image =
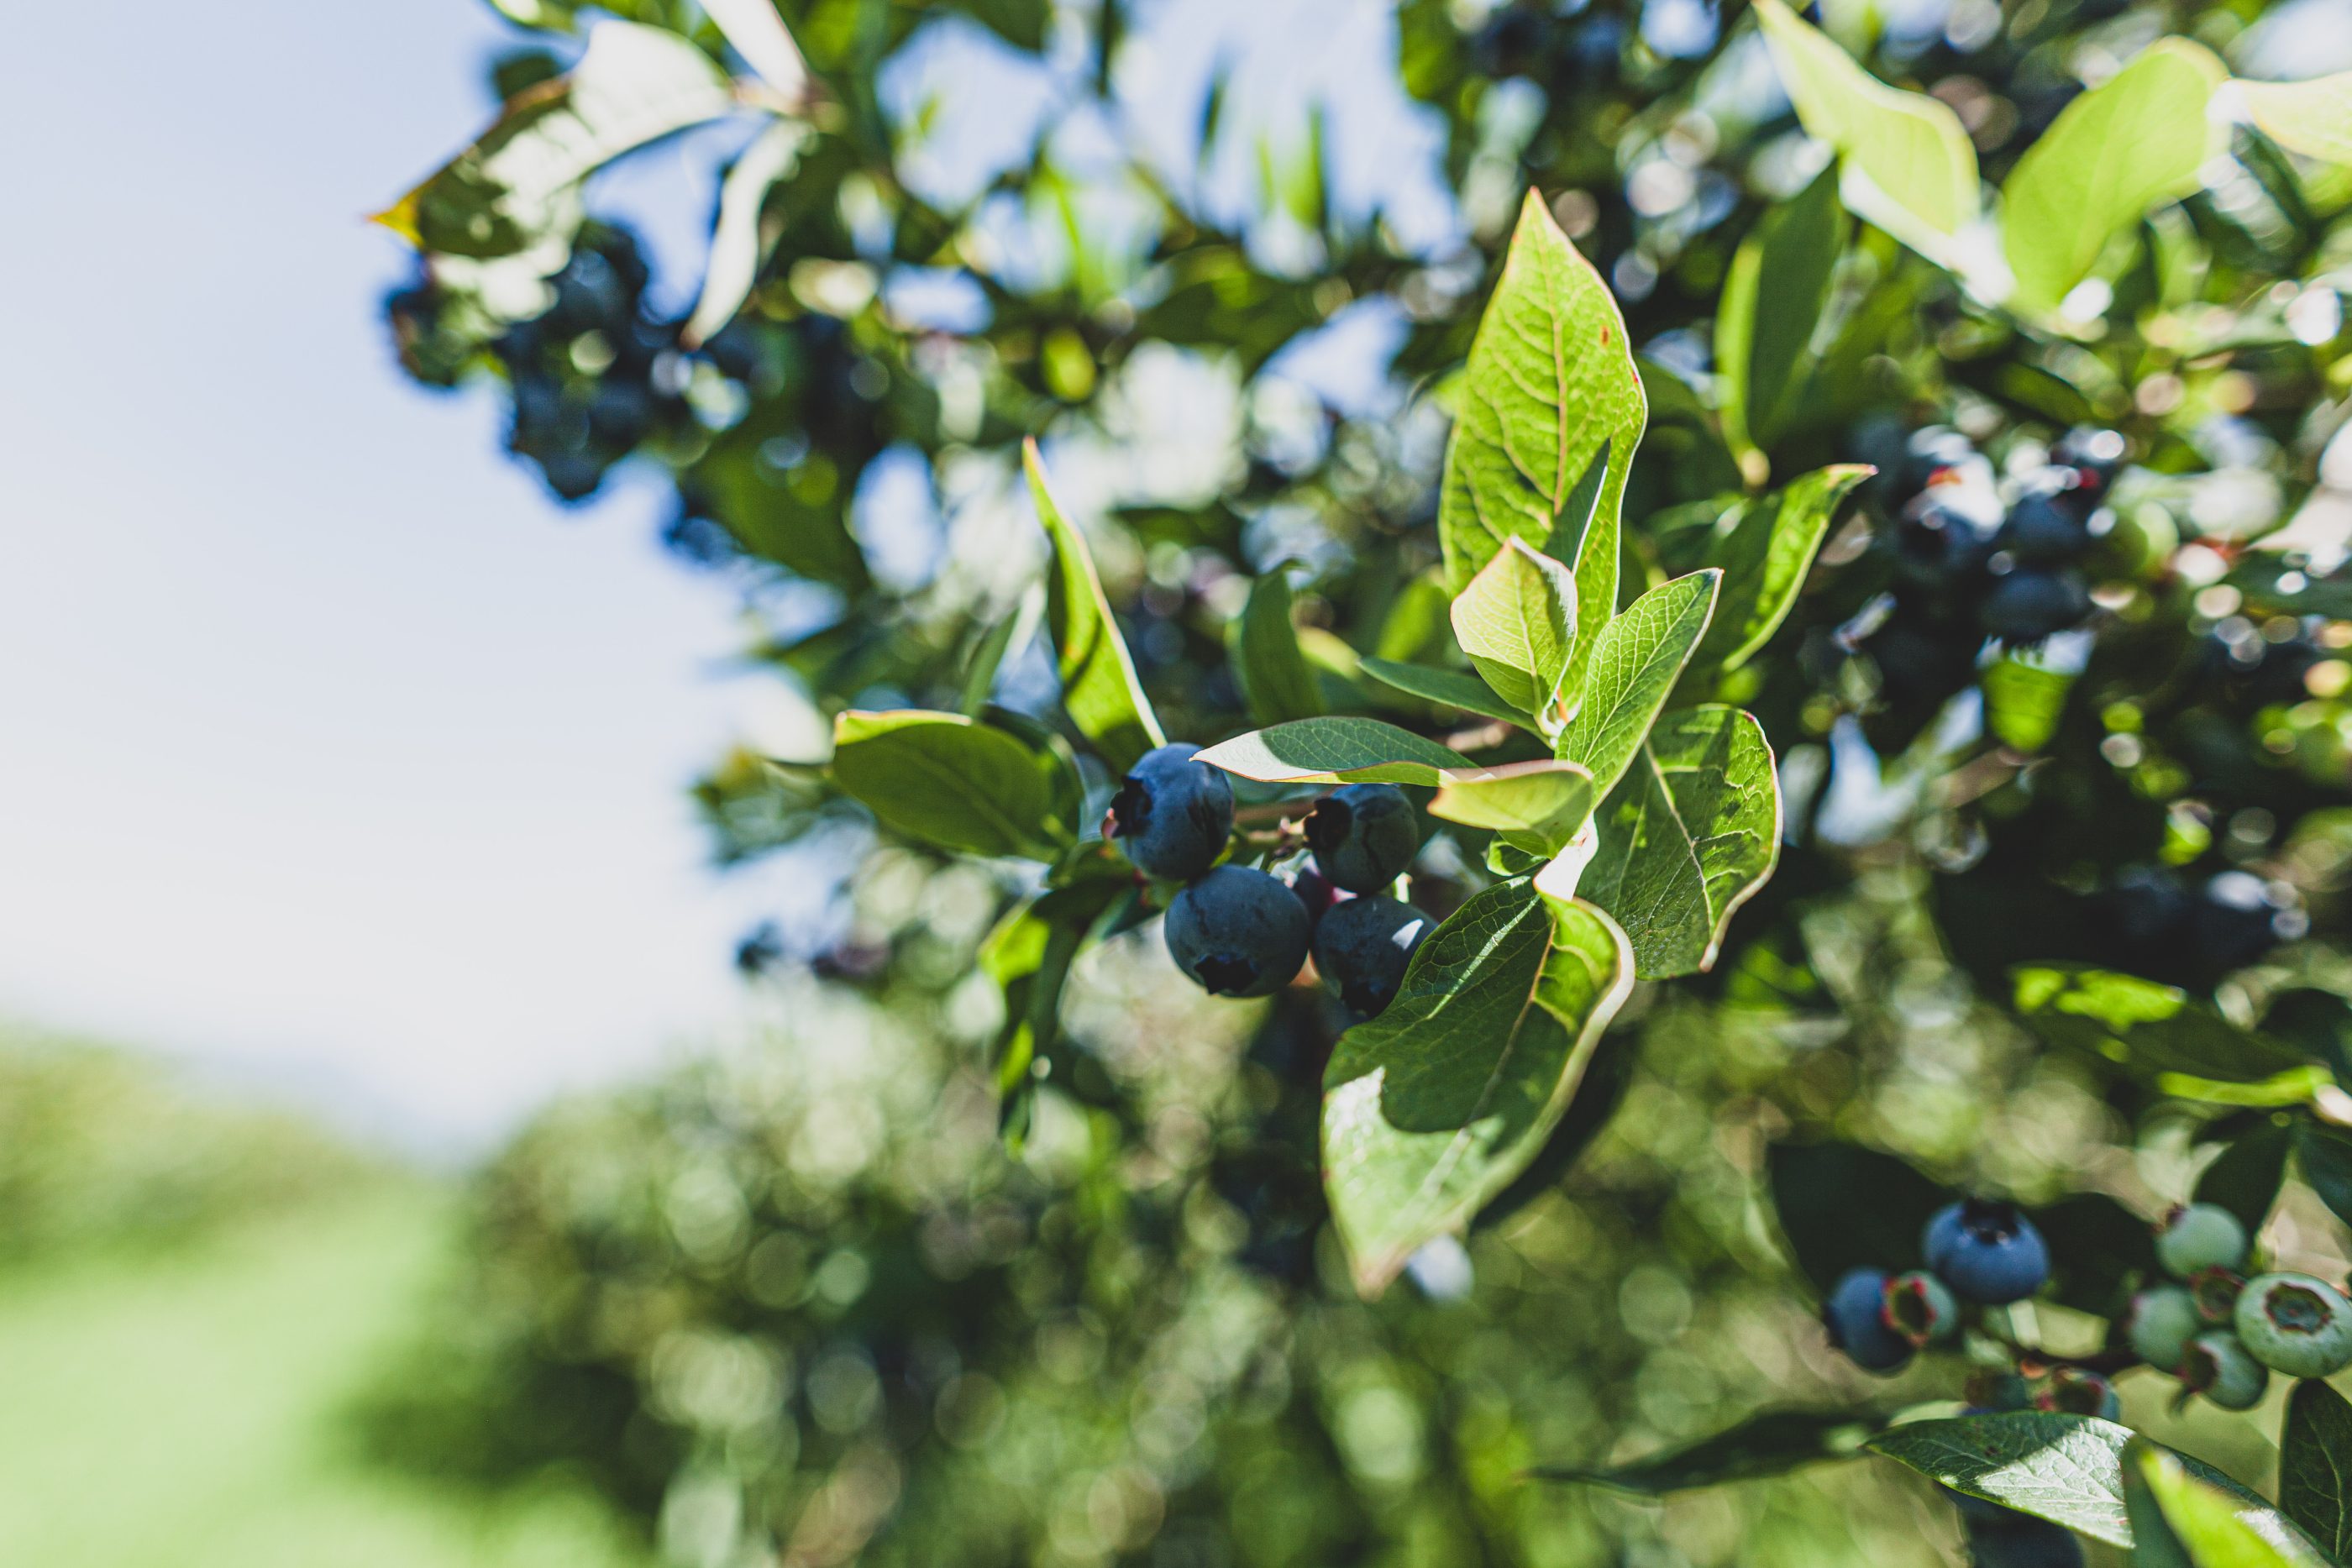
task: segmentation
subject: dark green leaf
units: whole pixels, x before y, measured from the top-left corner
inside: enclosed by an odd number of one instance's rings
[[[1457,641],[1480,675],[1510,710],[1535,716],[1549,729],[1576,631],[1576,587],[1567,568],[1513,535],[1453,601],[1450,617]]]
[[[1851,1268],[1872,1267],[1895,1271],[1920,1266],[1920,1233],[1935,1211],[1958,1197],[1896,1157],[1848,1143],[1774,1144],[1767,1157],[1768,1180],[1775,1211],[1799,1268],[1823,1294]]]
[[[2296,1383],[2289,1400],[2281,1440],[2279,1488],[2281,1510],[2330,1557],[2340,1562],[2352,1552],[2352,1405],[2324,1382],[2310,1380]]]
[[[1497,698],[1484,682],[1467,673],[1425,665],[1402,664],[1368,655],[1360,661],[1360,671],[1381,684],[1436,704],[1523,726],[1528,717]]]
[[[1253,718],[1262,726],[1318,716],[1325,711],[1315,674],[1301,652],[1292,616],[1292,594],[1283,568],[1277,566],[1255,580],[1242,613],[1233,622],[1234,664]]]
[[[2326,1075],[2282,1043],[2253,1031],[2240,1030],[2181,989],[2132,976],[2074,966],[2021,966],[2011,971],[2016,1009],[2030,1028],[2054,1045],[2079,1050],[2114,1063],[2164,1093],[2221,1103],[2290,1104],[2305,1100]]]
[[[2048,1243],[2053,1267],[2048,1296],[2063,1304],[2100,1316],[2116,1315],[2126,1301],[2125,1287],[2129,1277],[2154,1278],[2158,1272],[2150,1225],[2113,1198],[2100,1194],[2078,1194],[2027,1212]]]
[[[2297,1165],[2305,1182],[2338,1218],[2352,1225],[2352,1130],[2305,1120],[2297,1125],[2295,1149]]]
[[[2126,1445],[2120,1460],[2126,1481],[2127,1527],[2135,1536],[2135,1562],[2202,1568],[2326,1568],[2326,1561],[2276,1510],[2196,1462],[2142,1438]]]
[[[1629,937],[1641,977],[1656,979],[1711,968],[1732,915],[1771,875],[1780,843],[1780,807],[1772,755],[1760,726],[1751,715],[1730,707],[1708,706],[1664,714],[1597,820],[1598,848],[1578,885],[1583,894],[1612,915]]]
[[[1832,274],[1849,226],[1837,197],[1837,172],[1832,164],[1793,197],[1769,209],[1738,249],[1718,305],[1714,338],[1725,424],[1735,446],[1769,447],[1782,432],[1803,391],[1813,363],[1809,342],[1830,297]]]
[[[1322,1148],[1327,1196],[1360,1291],[1377,1294],[1418,1248],[1442,1234],[1459,1233],[1485,1203],[1507,1187],[1542,1148],[1574,1093],[1603,1030],[1633,984],[1631,954],[1612,921],[1587,904],[1546,898],[1525,882],[1486,888],[1450,917],[1415,951],[1396,998],[1381,1016],[1343,1034],[1326,1071]]]
[[[2292,1124],[2269,1122],[2237,1138],[2200,1174],[2192,1197],[2199,1203],[2217,1205],[2236,1215],[2251,1236],[2260,1230],[2275,1202],[2284,1178],[2285,1165],[2294,1138]]]
[[[1437,786],[1459,773],[1483,773],[1467,758],[1444,746],[1377,720],[1348,716],[1330,716],[1276,726],[1229,739],[1199,754],[1202,761],[1257,781],[1301,783],[1375,782]]]
[[[1130,656],[1114,619],[1084,538],[1052,497],[1034,441],[1024,444],[1024,461],[1038,515],[1052,545],[1054,559],[1048,571],[1046,621],[1057,652],[1065,707],[1079,732],[1087,737],[1114,772],[1123,772],[1146,752],[1165,743],[1165,736],[1136,674]]]
[[[1556,520],[1604,444],[1614,454],[1571,567],[1577,589],[1577,639],[1565,685],[1577,689],[1595,639],[1615,609],[1620,519],[1625,468],[1646,423],[1645,402],[1622,316],[1606,283],[1559,229],[1536,192],[1528,193],[1499,282],[1485,311],[1462,379],[1456,423],[1447,450],[1438,526],[1450,583],[1457,593],[1512,536],[1540,548],[1552,538]]]
[[[1808,473],[1775,494],[1747,503],[1727,515],[1704,555],[1705,564],[1722,569],[1723,581],[1719,600],[1694,663],[1698,668],[1737,669],[1765,646],[1792,608],[1839,505],[1874,469],[1864,465],[1838,465]]]
[[[1597,640],[1576,713],[1554,749],[1560,758],[1581,764],[1591,772],[1597,790],[1608,793],[1633,762],[1706,628],[1723,574],[1709,569],[1667,581],[1647,592],[1608,623]]]
[[[1851,1458],[1862,1452],[1866,1440],[1884,1427],[1885,1416],[1848,1407],[1830,1410],[1789,1409],[1763,1412],[1721,1433],[1632,1464],[1605,1469],[1541,1467],[1529,1471],[1532,1479],[1596,1484],[1631,1492],[1654,1496],[1722,1482],[1780,1475],[1812,1463]]]
[[[1066,758],[1026,743],[1003,729],[958,715],[903,709],[891,712],[845,712],[837,717],[831,776],[836,786],[866,805],[885,826],[935,847],[983,855],[1019,855],[1050,861],[1076,837],[1073,809],[1078,785]]]
[[[1092,925],[1127,891],[1123,881],[1094,880],[1050,890],[1010,911],[985,940],[979,953],[980,967],[1003,992],[1005,1019],[993,1044],[990,1064],[1000,1099],[1000,1129],[1017,1152],[1026,1132],[1029,1100],[1034,1089],[1032,1063],[1053,1046],[1058,1032],[1060,998],[1068,969]]]

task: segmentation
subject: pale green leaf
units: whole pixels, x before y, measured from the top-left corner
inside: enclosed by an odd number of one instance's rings
[[[2258,128],[2284,149],[2319,161],[2352,164],[2352,70],[2300,81],[2266,83],[2240,78],[2233,83],[2248,115]]]
[[[1801,476],[1780,491],[1743,504],[1726,516],[1704,553],[1706,564],[1722,569],[1723,587],[1706,633],[1693,662],[1696,669],[1727,671],[1739,667],[1767,644],[1793,606],[1840,504],[1874,469],[1853,465],[1826,467]]]
[[[1985,705],[1985,726],[1997,739],[2016,751],[2029,754],[2040,751],[2056,733],[2068,695],[2077,675],[2052,666],[2036,656],[2009,650],[1983,669],[1979,680]]]
[[[1523,206],[1500,279],[1481,319],[1460,386],[1456,423],[1446,452],[1438,528],[1450,583],[1457,592],[1514,536],[1542,549],[1579,483],[1605,450],[1612,455],[1573,561],[1579,636],[1570,657],[1566,690],[1577,691],[1595,638],[1615,607],[1621,511],[1625,473],[1648,418],[1642,383],[1633,363],[1624,322],[1607,284],[1564,235],[1532,190]]]
[[[1751,715],[1732,707],[1708,706],[1666,714],[1596,819],[1598,846],[1578,885],[1582,895],[1612,915],[1628,936],[1641,978],[1662,978],[1711,967],[1732,915],[1771,875],[1780,842],[1780,807],[1772,754],[1760,726]]]
[[[1568,569],[1513,535],[1454,601],[1449,613],[1457,641],[1480,675],[1505,703],[1520,714],[1545,717],[1554,706],[1566,671],[1576,626],[1576,585]]]
[[[1351,716],[1328,716],[1278,725],[1236,737],[1197,753],[1197,760],[1260,782],[1319,784],[1380,782],[1433,787],[1490,777],[1495,770],[1484,768],[1444,746],[1378,720]]]
[[[1802,192],[1769,210],[1737,251],[1718,304],[1714,340],[1722,416],[1728,439],[1738,448],[1769,446],[1784,431],[1799,406],[1813,364],[1810,338],[1829,301],[1835,263],[1845,244],[1848,224],[1838,203],[1835,170],[1826,168]]]
[[[720,185],[718,215],[711,240],[703,287],[695,308],[681,332],[681,342],[691,349],[703,343],[731,321],[747,297],[777,235],[762,229],[762,207],[770,190],[793,172],[807,129],[796,121],[779,120],[761,134],[730,167]]]
[[[1948,266],[1956,259],[1954,239],[1979,217],[1979,197],[1975,153],[1954,110],[1932,97],[1890,88],[1869,75],[1832,40],[1808,24],[1780,0],[1757,0],[1756,8],[1779,73],[1806,131],[1836,150],[1842,161],[1841,193],[1848,208],[1928,257]]]
[[[2279,1503],[2282,1511],[2331,1558],[2340,1563],[2352,1553],[2352,1406],[2323,1381],[2297,1382],[2289,1399],[2281,1442],[2279,1467]]]
[[[929,845],[980,855],[1017,855],[1048,861],[1076,839],[1077,781],[1066,758],[992,726],[959,715],[916,710],[852,711],[837,716],[831,778],[835,786],[865,805],[886,827]]]
[[[377,219],[430,252],[484,258],[515,255],[555,235],[567,239],[580,220],[578,183],[603,164],[641,145],[728,112],[735,102],[728,77],[709,56],[673,31],[607,19],[592,27],[586,50],[572,72],[516,95],[485,134]]]
[[[2011,971],[2014,1008],[2028,1028],[2053,1045],[2094,1054],[2163,1092],[2187,1098],[2227,1099],[2227,1085],[2262,1091],[2244,1103],[2269,1103],[2271,1085],[2298,1100],[2311,1092],[2305,1075],[2324,1072],[2278,1040],[2238,1026],[2183,989],[2144,977],[2074,965],[2019,966]]]
[[[1437,704],[1523,726],[1528,716],[1501,701],[1482,680],[1461,671],[1364,656],[1358,664],[1360,672],[1390,687]]]
[[[2208,104],[2226,71],[2206,47],[2185,38],[2167,37],[2153,43],[2110,79],[2075,98],[2021,156],[2002,187],[2002,243],[2016,285],[2012,305],[2032,314],[2052,311],[2089,273],[2112,237],[2151,208],[2197,191],[2202,168],[2217,145],[2216,128],[2208,120]]]
[[[1283,569],[1278,566],[1255,580],[1242,613],[1232,622],[1233,664],[1253,718],[1263,726],[1320,716],[1325,709],[1316,675],[1304,655],[1292,618],[1292,594]]]
[[[1631,763],[1706,629],[1723,573],[1711,568],[1672,580],[1649,591],[1608,624],[1598,638],[1575,718],[1560,735],[1555,754],[1585,766],[1605,797]]]
[[[2226,1489],[2207,1479],[2216,1473],[2145,1438],[2126,1444],[2120,1460],[2126,1486],[2126,1522],[2136,1546],[2135,1562],[2155,1568],[2176,1564],[2182,1568],[2327,1568],[2327,1563],[2280,1512],[2231,1483]]]
[[[2126,1548],[2134,1542],[2126,1508],[2121,1456],[2137,1437],[2128,1427],[2091,1416],[2036,1411],[1974,1415],[1898,1425],[1870,1439],[1865,1446],[1946,1486]],[[2221,1473],[2191,1460],[2179,1460],[2197,1479],[2223,1488],[2244,1504],[2268,1507]]]
[[[1580,831],[1591,815],[1594,800],[1591,775],[1580,767],[1554,759],[1503,766],[1473,777],[1454,777],[1441,787],[1428,807],[1431,815],[1462,824],[1539,840],[1546,852],[1556,853]]]
[[[1024,443],[1024,462],[1038,515],[1051,542],[1054,559],[1048,569],[1046,622],[1057,652],[1064,705],[1073,723],[1115,771],[1123,772],[1146,752],[1165,743],[1165,736],[1137,676],[1129,653],[1115,622],[1083,535],[1067,518],[1051,494],[1035,442]]]
[[[734,48],[777,96],[777,106],[790,111],[805,108],[812,86],[806,64],[772,0],[702,0],[703,8]]]
[[[1612,921],[1587,904],[1546,898],[1523,881],[1485,889],[1444,923],[1414,954],[1395,999],[1384,1013],[1342,1035],[1326,1073],[1321,1153],[1331,1211],[1360,1291],[1377,1295],[1418,1248],[1440,1235],[1458,1232],[1532,1160],[1559,1120],[1601,1038],[1633,983],[1632,956]]]

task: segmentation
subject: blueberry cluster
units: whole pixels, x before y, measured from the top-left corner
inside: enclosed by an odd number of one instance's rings
[[[2032,645],[2085,621],[2092,608],[2084,559],[2114,520],[2103,503],[2125,453],[2122,436],[2109,430],[2080,429],[2061,439],[2039,469],[2001,485],[1989,459],[1958,432],[1936,425],[1913,434],[1903,470],[1907,494],[1891,537],[1894,561],[1891,608],[1862,639],[1889,695],[1898,701],[1939,703],[1972,680],[1979,651],[1987,636],[2013,646]]]
[[[1185,883],[1168,907],[1163,936],[1175,964],[1214,996],[1261,997],[1276,993],[1297,976],[1311,949],[1320,974],[1360,1017],[1376,1016],[1393,999],[1413,951],[1434,924],[1424,913],[1380,891],[1397,881],[1419,850],[1419,831],[1410,801],[1393,786],[1345,785],[1317,802],[1303,829],[1312,860],[1287,883],[1265,871],[1219,862],[1232,833],[1235,808],[1225,774],[1196,759],[1196,748],[1177,743],[1150,751],[1125,776],[1109,806],[1104,828],[1144,874]]]
[[[2032,1222],[2010,1203],[1969,1198],[1946,1206],[1930,1218],[1921,1237],[1926,1268],[1892,1275],[1877,1269],[1853,1269],[1839,1279],[1824,1303],[1823,1319],[1832,1343],[1866,1370],[1891,1374],[1905,1365],[1917,1350],[1955,1339],[1967,1307],[2007,1304],[2032,1295],[2049,1277],[2050,1260],[2047,1244]]]
[[[2338,1289],[2308,1274],[2291,1272],[2244,1273],[2252,1251],[2245,1228],[2230,1211],[2206,1203],[2175,1207],[2157,1232],[2156,1253],[2171,1281],[2142,1290],[2134,1297],[2122,1328],[2132,1354],[2179,1378],[2186,1389],[2229,1409],[2249,1409],[2262,1399],[2273,1370],[2298,1378],[2326,1377],[2352,1364],[2352,1304]]]

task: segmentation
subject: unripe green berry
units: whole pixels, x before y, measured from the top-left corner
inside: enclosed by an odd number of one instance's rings
[[[2186,1280],[2204,1270],[2214,1268],[2234,1270],[2242,1268],[2250,1247],[2246,1230],[2235,1215],[2216,1205],[2200,1203],[2175,1207],[2158,1229],[2154,1244],[2159,1262],[2175,1278]]]
[[[1960,1304],[1941,1280],[1927,1270],[1914,1270],[1898,1275],[1889,1281],[1885,1290],[1885,1319],[1888,1326],[1916,1347],[1948,1341],[1958,1332]]]
[[[2269,1370],[2251,1354],[2236,1335],[2225,1330],[2209,1330],[2191,1340],[2179,1369],[2181,1380],[2193,1392],[2201,1394],[2221,1407],[2235,1410],[2249,1409],[2260,1402],[2267,1387]]]
[[[2352,1364],[2352,1303],[2332,1286],[2306,1273],[2270,1273],[2249,1281],[2238,1298],[2234,1317],[2237,1333],[2246,1349],[2263,1364],[2296,1378],[2322,1378]]]
[[[2124,1324],[2126,1340],[2133,1353],[2158,1368],[2168,1370],[2179,1365],[2189,1341],[2206,1326],[2192,1293],[2179,1286],[2163,1285],[2138,1292],[2133,1298]]]
[[[2233,1322],[2237,1302],[2244,1287],[2244,1279],[2233,1271],[2217,1267],[2200,1270],[2189,1278],[2188,1288],[2204,1320],[2209,1323],[2228,1324]]]
[[[2120,1417],[2120,1402],[2106,1379],[2096,1373],[2062,1366],[2052,1372],[2043,1394],[2035,1401],[2038,1406],[2047,1410],[2095,1416],[2112,1421]]]

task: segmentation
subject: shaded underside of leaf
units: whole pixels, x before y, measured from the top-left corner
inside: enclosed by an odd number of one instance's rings
[[[1482,772],[1467,758],[1440,744],[1375,719],[1335,716],[1274,726],[1227,740],[1199,753],[1199,760],[1256,781],[1295,783],[1383,782],[1436,787],[1458,772]]]
[[[1040,519],[1051,542],[1054,559],[1047,576],[1047,622],[1057,653],[1065,707],[1079,732],[1086,736],[1114,771],[1123,772],[1146,752],[1166,742],[1156,716],[1141,687],[1128,649],[1115,622],[1085,538],[1053,497],[1034,440],[1024,443],[1024,464]]]
[[[1409,664],[1367,655],[1359,660],[1360,672],[1393,689],[1436,704],[1525,727],[1527,716],[1500,700],[1482,680],[1465,672],[1428,665]]]
[[[1633,983],[1631,954],[1612,922],[1587,904],[1548,899],[1523,881],[1499,883],[1475,895],[1421,945],[1388,1010],[1342,1035],[1326,1073],[1322,1144],[1325,1181],[1335,1221],[1360,1291],[1377,1295],[1419,1247],[1440,1235],[1457,1232],[1533,1158],[1558,1123],[1602,1031]]]
[[[1233,622],[1234,665],[1253,718],[1263,726],[1321,716],[1324,706],[1315,674],[1303,653],[1292,619],[1292,594],[1284,569],[1278,566],[1255,580],[1241,614]]]
[[[1531,1479],[1597,1484],[1622,1490],[1654,1496],[1728,1481],[1775,1476],[1814,1463],[1856,1456],[1868,1437],[1885,1427],[1885,1415],[1848,1407],[1831,1409],[1786,1409],[1762,1412],[1720,1433],[1633,1463],[1608,1469],[1538,1468],[1529,1472]]]
[[[2279,1500],[2282,1511],[2330,1557],[2341,1563],[2352,1550],[2352,1406],[2323,1381],[2299,1381],[2289,1398],[2280,1450]]]

